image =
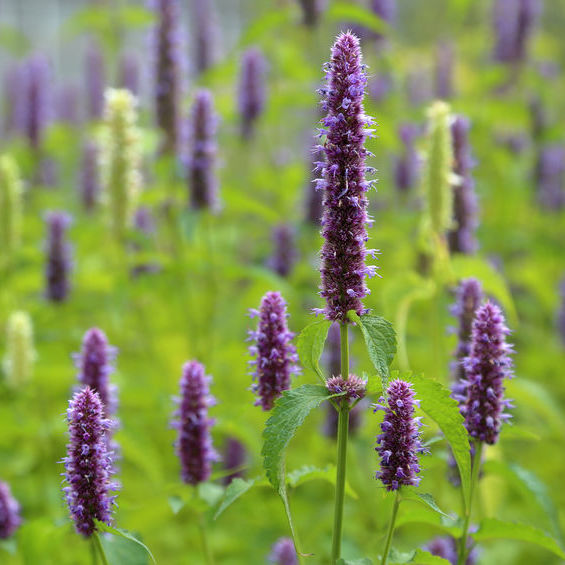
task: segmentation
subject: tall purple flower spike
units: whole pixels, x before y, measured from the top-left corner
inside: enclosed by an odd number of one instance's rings
[[[201,90],[196,93],[190,123],[190,154],[188,162],[188,175],[191,207],[195,209],[207,209],[215,211],[219,208],[218,195],[218,183],[215,169],[216,165],[217,144],[216,137],[218,118],[214,110],[212,94],[207,90]]]
[[[267,411],[273,408],[275,400],[280,397],[283,391],[289,389],[291,376],[298,372],[297,362],[298,358],[292,339],[295,335],[288,330],[287,321],[286,303],[279,292],[270,291],[266,293],[262,299],[259,310],[251,309],[250,316],[259,318],[257,330],[249,332],[249,340],[255,342],[249,348],[250,355],[256,358],[248,363],[255,367],[252,373],[254,382],[252,388],[258,397],[254,405],[261,405],[263,410]]]
[[[272,236],[274,251],[268,262],[270,268],[282,277],[289,276],[296,261],[298,253],[295,241],[295,231],[293,227],[288,224],[281,224],[273,228]]]
[[[298,0],[302,10],[303,23],[308,27],[313,27],[317,26],[326,7],[327,0]]]
[[[12,536],[21,524],[20,510],[20,506],[16,499],[12,495],[9,485],[1,480],[0,483],[0,539],[6,539]]]
[[[128,90],[134,95],[138,96],[140,91],[140,71],[138,59],[131,53],[123,53],[120,57],[118,69],[118,83],[120,87]]]
[[[46,217],[48,231],[46,265],[45,271],[46,287],[45,293],[48,299],[55,302],[60,302],[65,300],[70,290],[71,250],[70,245],[66,240],[66,231],[72,218],[66,213],[55,211],[57,212],[49,212]]]
[[[242,54],[238,95],[238,104],[241,123],[241,133],[243,138],[247,140],[254,136],[257,121],[264,110],[266,99],[266,60],[261,50],[256,47],[251,47]]]
[[[85,60],[85,75],[86,95],[88,118],[92,120],[99,120],[102,116],[104,105],[104,93],[106,85],[104,55],[100,45],[96,41],[92,40],[88,43]]]
[[[272,547],[269,557],[270,562],[276,565],[298,565],[298,559],[294,544],[291,538],[282,537],[278,539]]]
[[[453,96],[453,77],[454,55],[454,48],[451,42],[443,41],[438,44],[436,52],[435,81],[435,89],[436,97],[443,100],[447,100]]]
[[[454,196],[453,202],[454,210],[454,228],[448,232],[448,242],[451,253],[473,254],[477,249],[478,245],[475,234],[478,223],[477,217],[478,207],[472,170],[474,166],[474,161],[471,155],[469,139],[469,131],[470,125],[468,120],[461,116],[456,116],[453,121],[451,127],[454,163],[453,171],[459,179],[453,188]]]
[[[420,160],[415,145],[415,141],[419,133],[419,129],[416,124],[402,124],[399,128],[399,136],[403,146],[402,152],[396,161],[395,166],[395,184],[400,193],[405,193],[409,191],[417,185],[420,171]]]
[[[506,326],[503,315],[499,307],[487,301],[477,312],[473,323],[470,354],[463,362],[467,378],[467,399],[461,408],[469,435],[479,441],[492,445],[497,442],[502,423],[511,417],[504,409],[512,406],[510,401],[504,399],[504,380],[513,376],[510,354],[514,352],[512,346],[506,342],[506,337],[510,332]]]
[[[565,206],[565,146],[558,144],[549,144],[541,147],[538,154],[535,170],[535,177],[537,192],[537,197],[541,206],[549,210],[562,210]]]
[[[217,34],[217,29],[215,23],[215,16],[213,0],[191,0],[191,14],[194,24],[192,29],[192,33],[194,38],[194,63],[198,74],[204,73],[214,64],[216,52]]]
[[[562,343],[565,347],[565,277],[561,280],[560,289],[560,304],[557,316],[557,327]]]
[[[83,207],[87,212],[91,212],[95,208],[100,196],[100,184],[98,160],[99,158],[99,149],[97,143],[93,140],[87,140],[82,147],[82,152],[80,178],[80,195]]]
[[[208,407],[215,405],[215,400],[209,393],[209,384],[212,378],[205,375],[205,370],[203,365],[196,361],[189,361],[183,365],[183,372],[180,382],[180,397],[178,401],[178,409],[174,414],[172,425],[179,433],[175,444],[177,454],[181,463],[181,478],[187,484],[196,485],[207,480],[210,476],[212,468],[212,463],[219,459],[213,447],[210,430],[215,420],[208,418]]]
[[[228,437],[224,447],[222,460],[224,469],[227,471],[233,470],[233,472],[223,478],[222,481],[224,485],[228,485],[236,478],[242,478],[245,476],[245,472],[242,468],[247,461],[247,451],[244,445],[237,439],[233,437]]]
[[[24,92],[21,94],[25,101],[25,114],[23,120],[23,128],[30,145],[34,149],[39,149],[42,143],[46,127],[51,118],[51,107],[52,101],[50,89],[51,89],[51,76],[49,64],[47,58],[40,54],[36,54],[27,60],[24,64],[23,70]]]
[[[327,160],[318,164],[324,177],[317,182],[324,190],[324,212],[322,223],[323,247],[321,253],[321,296],[326,299],[325,315],[328,319],[347,323],[347,312],[352,309],[360,315],[366,312],[362,300],[369,292],[364,279],[375,274],[376,268],[366,266],[366,242],[368,238],[366,227],[368,222],[366,193],[374,181],[366,181],[365,174],[375,169],[365,166],[365,159],[370,153],[364,146],[365,140],[373,132],[365,127],[375,122],[364,114],[363,104],[366,76],[358,38],[349,32],[339,35],[333,47],[331,60],[326,67],[327,86],[318,91],[324,96],[322,106],[327,115],[322,121],[324,128],[320,130],[320,135],[327,135],[323,147]]]
[[[71,398],[67,415],[70,439],[67,449],[67,457],[63,460],[66,470],[65,477],[67,485],[64,489],[71,516],[74,522],[76,531],[86,537],[90,537],[95,530],[95,519],[110,525],[115,496],[109,493],[117,489],[117,484],[112,481],[113,464],[112,453],[108,451],[108,432],[111,426],[110,421],[105,418],[102,403],[98,394],[88,387],[84,387]]]
[[[396,380],[391,382],[387,390],[387,399],[381,397],[379,404],[375,405],[375,411],[382,409],[385,413],[384,419],[381,425],[382,432],[377,438],[377,451],[380,457],[381,463],[380,470],[376,476],[385,486],[388,491],[398,490],[402,486],[418,486],[421,480],[420,474],[419,454],[426,451],[421,442],[420,431],[421,424],[420,418],[414,416],[414,406],[419,405],[419,401],[414,398],[415,394],[410,383],[400,380]]]
[[[457,542],[455,538],[449,537],[438,537],[435,538],[423,548],[430,553],[435,556],[441,557],[453,565],[457,565],[458,553]],[[476,548],[472,548],[465,562],[465,565],[476,565],[478,554]],[[470,538],[468,540],[469,544],[473,544]]]

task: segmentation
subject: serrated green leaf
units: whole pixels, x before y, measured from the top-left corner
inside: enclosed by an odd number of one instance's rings
[[[329,329],[332,323],[330,320],[319,320],[308,325],[302,330],[297,339],[297,351],[303,367],[314,371],[323,381],[324,377],[319,366],[319,360],[322,354]]]
[[[109,526],[101,521],[95,520],[96,529],[100,532],[105,532],[124,539],[129,540],[130,544],[129,550],[126,550],[126,555],[139,555],[139,546],[143,549],[146,555],[150,557],[152,562],[156,565],[156,561],[152,553],[146,545],[130,533],[125,530],[120,529]],[[122,561],[109,561],[110,565],[141,565],[142,563],[146,563],[147,560],[141,561],[123,561],[124,557],[119,557]],[[110,546],[111,542],[104,536],[100,536],[100,540],[106,552],[106,545]],[[114,542],[114,548],[118,548],[118,544]],[[123,552],[123,547],[119,550],[121,556]],[[138,546],[134,549],[132,544]],[[105,544],[105,539],[107,543]]]
[[[448,518],[453,518],[441,510],[437,504],[433,496],[429,493],[421,493],[411,489],[404,489],[402,495],[402,500],[409,500],[418,501],[423,503],[436,512]]]
[[[222,498],[220,499],[218,507],[213,518],[215,520],[234,502],[253,487],[255,485],[256,479],[246,480],[239,478],[234,478],[225,490]]]
[[[507,522],[492,518],[487,518],[482,520],[477,531],[471,536],[478,541],[495,538],[518,540],[529,542],[544,548],[558,556],[562,559],[565,559],[565,552],[555,539],[546,532],[533,526],[525,524],[513,522]]]
[[[451,398],[449,390],[444,387],[438,382],[419,375],[412,375],[407,377],[414,386],[416,396],[420,401],[420,405],[425,414],[437,423],[450,445],[459,470],[464,499],[468,505],[470,494],[470,479],[471,471],[470,448],[467,431],[464,426],[464,420],[459,410],[457,402]]]
[[[312,465],[306,465],[287,474],[286,479],[287,485],[293,488],[307,482],[318,479],[326,481],[335,486],[336,478],[336,469],[335,465],[329,465],[324,468],[319,468]],[[348,481],[346,479],[345,488],[345,493],[354,499],[358,499],[358,495],[352,488]]]

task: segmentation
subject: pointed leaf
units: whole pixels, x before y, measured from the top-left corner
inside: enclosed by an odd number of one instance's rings
[[[130,541],[129,548],[125,552],[134,555],[139,555],[139,548],[142,548],[146,554],[150,557],[153,563],[156,564],[156,561],[153,555],[147,546],[130,533],[125,530],[120,529],[109,526],[101,521],[95,520],[96,529],[100,532],[106,532]],[[117,541],[110,542],[105,536],[100,536],[100,540],[105,550],[106,550],[106,545],[114,544],[117,548]],[[145,561],[115,561],[115,565],[137,564],[146,563],[146,558]],[[120,548],[120,552],[124,551]],[[105,545],[105,538],[107,542]]]
[[[306,465],[302,467],[286,474],[287,485],[293,488],[303,483],[318,479],[327,481],[334,486],[336,482],[336,469],[335,465],[329,465],[322,469],[311,465]],[[346,479],[345,488],[345,493],[354,499],[358,499],[358,495],[352,488],[348,481]]]
[[[411,489],[404,489],[404,491],[402,494],[402,500],[409,500],[418,501],[423,503],[433,510],[439,514],[448,518],[453,518],[441,510],[437,504],[434,498],[431,494],[427,493],[423,493],[417,492]]]
[[[240,478],[234,478],[225,490],[213,518],[215,520],[234,502],[254,486],[256,479],[252,479],[248,481]]]
[[[323,352],[324,346],[327,336],[328,331],[332,323],[330,320],[319,320],[308,325],[302,330],[297,339],[297,350],[302,366],[313,371],[323,380],[324,378],[319,366],[319,360]]]

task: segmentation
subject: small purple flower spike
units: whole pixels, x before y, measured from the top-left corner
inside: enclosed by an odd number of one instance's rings
[[[385,486],[388,491],[398,490],[402,486],[418,486],[421,480],[420,474],[419,454],[426,451],[421,442],[420,433],[421,422],[419,417],[414,417],[414,406],[418,404],[411,384],[401,380],[396,380],[391,382],[387,390],[387,401],[382,396],[374,411],[381,409],[385,412],[384,420],[381,424],[382,433],[377,437],[377,451],[381,459],[381,469],[376,476]]]
[[[266,61],[262,52],[259,48],[253,47],[243,53],[241,63],[238,98],[238,103],[241,122],[241,132],[242,136],[245,140],[249,140],[254,136],[256,124],[258,119],[264,110],[266,99]]]
[[[272,236],[274,247],[274,251],[268,262],[268,266],[274,271],[282,277],[287,277],[289,276],[296,261],[298,254],[295,241],[295,232],[292,226],[288,224],[280,224],[273,229]]]
[[[335,398],[336,403],[340,404],[345,399],[350,404],[365,397],[367,382],[355,375],[350,374],[346,380],[341,375],[328,378],[326,382],[326,387],[331,395],[345,393],[344,396]]]
[[[326,299],[325,315],[328,319],[344,323],[348,321],[347,312],[353,309],[359,316],[366,312],[362,300],[369,292],[364,279],[375,274],[375,267],[369,267],[365,265],[367,233],[366,225],[369,221],[366,194],[373,181],[366,181],[365,174],[374,170],[365,166],[365,158],[370,154],[364,147],[365,140],[372,132],[365,127],[375,122],[364,114],[363,103],[364,92],[367,78],[359,44],[359,39],[349,32],[339,35],[332,49],[331,61],[326,67],[327,85],[319,91],[325,98],[321,104],[328,115],[321,121],[325,129],[320,129],[320,135],[327,134],[323,148],[326,154],[326,162],[321,164],[323,178],[318,181],[320,187],[324,189],[324,213],[322,221],[323,240],[320,295]]]
[[[112,453],[108,451],[108,432],[111,426],[110,421],[104,418],[102,403],[98,394],[89,387],[85,387],[74,395],[69,404],[67,415],[70,439],[67,449],[67,457],[63,460],[66,470],[65,477],[68,485],[64,489],[71,516],[75,524],[76,531],[86,537],[90,537],[95,530],[95,519],[110,525],[115,496],[109,493],[117,489],[117,485],[111,480],[113,469]]]
[[[292,539],[284,537],[278,539],[276,543],[272,546],[271,553],[269,556],[269,561],[276,565],[298,565],[298,559]]]
[[[84,143],[82,150],[82,155],[80,177],[80,195],[83,207],[88,212],[92,212],[98,202],[100,194],[100,184],[98,160],[99,158],[99,149],[97,143],[92,140],[89,140]]]
[[[190,124],[190,140],[191,146],[188,167],[188,175],[190,191],[190,201],[192,209],[208,209],[215,212],[219,208],[218,197],[218,183],[215,170],[217,149],[216,136],[218,118],[214,111],[212,94],[207,90],[201,90],[196,93]]]
[[[560,306],[558,311],[557,320],[557,326],[560,337],[563,345],[565,346],[565,278],[563,278],[560,285]]]
[[[501,309],[491,302],[487,302],[477,310],[472,329],[470,355],[464,359],[464,367],[467,378],[467,398],[461,408],[469,435],[477,440],[491,445],[497,442],[502,422],[512,417],[504,412],[506,407],[511,407],[511,403],[504,399],[504,378],[512,378],[512,362],[510,356],[513,351],[512,346],[506,342],[506,336],[511,332],[506,326]]]
[[[70,286],[69,278],[71,267],[71,250],[70,245],[66,240],[66,231],[71,219],[69,215],[63,212],[49,212],[46,217],[48,232],[46,266],[45,270],[46,288],[46,296],[50,301],[57,302],[61,302],[65,300],[69,292]]]
[[[49,63],[46,57],[40,54],[33,56],[24,63],[23,71],[24,91],[22,94],[25,100],[25,113],[23,123],[24,131],[31,147],[36,150],[40,148],[46,128],[51,117],[51,76]]]
[[[299,3],[302,9],[303,22],[305,26],[309,27],[313,27],[317,26],[326,7],[326,0],[299,0]]]
[[[205,375],[204,366],[196,361],[189,361],[183,365],[183,372],[180,382],[180,396],[178,400],[179,408],[175,411],[172,426],[179,432],[175,445],[181,464],[181,478],[187,484],[196,485],[207,480],[210,476],[212,468],[212,463],[219,459],[213,447],[210,429],[215,421],[208,417],[208,408],[214,405],[215,400],[209,393],[209,384],[212,378]]]
[[[192,29],[194,40],[194,60],[197,73],[201,74],[207,71],[214,63],[216,53],[217,35],[217,30],[215,22],[215,14],[213,0],[191,0],[191,14],[194,25]]]
[[[438,537],[433,539],[430,543],[422,548],[435,556],[441,557],[453,565],[457,565],[458,556],[457,541],[451,537]],[[472,548],[465,562],[465,565],[475,565],[477,562],[477,553],[476,548]],[[468,545],[472,545],[472,540],[468,537]]]
[[[245,471],[241,468],[247,463],[247,451],[244,445],[237,439],[233,437],[229,437],[226,441],[223,453],[223,466],[226,471],[235,470],[233,472],[223,478],[222,481],[224,485],[228,485],[236,478],[243,478],[245,475]]]
[[[565,173],[565,146],[557,144],[550,144],[541,147],[538,156],[535,171],[535,179],[536,183],[538,200],[541,206],[548,210],[562,210],[565,206],[565,189],[564,185]]]
[[[258,395],[255,405],[260,405],[264,411],[272,410],[276,399],[281,396],[282,392],[290,388],[290,380],[292,375],[299,372],[297,365],[298,359],[292,340],[294,334],[288,330],[287,321],[286,303],[280,293],[271,291],[266,293],[262,299],[259,310],[252,309],[249,315],[259,317],[257,331],[249,331],[249,339],[255,342],[249,348],[250,355],[255,358],[249,363],[256,368],[252,373],[254,382],[251,389]]]
[[[97,120],[101,119],[104,107],[104,93],[106,85],[104,59],[104,55],[100,46],[97,42],[92,40],[88,43],[85,60],[85,76],[86,94],[88,118],[92,120]]]
[[[138,60],[132,53],[123,53],[120,57],[118,71],[118,83],[120,88],[124,88],[128,90],[136,96],[139,96],[140,88],[140,72]]]
[[[451,127],[454,166],[452,171],[458,176],[458,181],[453,188],[454,223],[456,228],[448,232],[448,240],[451,253],[473,254],[477,249],[478,245],[475,234],[478,223],[477,216],[478,208],[474,182],[471,172],[474,164],[470,149],[469,136],[470,125],[468,120],[461,116],[456,116],[453,121]]]
[[[395,168],[395,184],[400,193],[406,193],[416,186],[418,182],[420,170],[420,160],[415,145],[415,141],[419,133],[419,129],[417,125],[413,124],[404,124],[399,127],[399,136],[403,146],[403,151],[396,161]]]
[[[16,499],[12,495],[9,485],[1,480],[0,483],[0,539],[6,539],[12,536],[21,524],[20,510],[20,506]]]

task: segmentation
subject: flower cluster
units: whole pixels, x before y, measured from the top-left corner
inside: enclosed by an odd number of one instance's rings
[[[6,482],[0,481],[0,539],[6,539],[13,535],[20,525],[21,524],[20,509],[19,504],[12,494],[9,486]]]
[[[199,74],[204,72],[213,65],[216,53],[217,32],[214,17],[214,11],[213,0],[192,0],[191,5],[191,13],[194,24],[193,28],[194,44],[194,57],[196,70]]]
[[[329,377],[326,382],[326,387],[331,395],[345,393],[344,395],[335,399],[338,404],[341,403],[342,399],[349,403],[362,399],[365,395],[366,391],[367,381],[364,380],[355,375],[351,374],[345,380],[341,375]]]
[[[19,95],[23,97],[22,125],[24,134],[27,138],[31,147],[36,150],[41,146],[46,128],[51,117],[51,74],[48,60],[41,53],[33,56],[23,63],[22,76],[22,91]]]
[[[63,212],[55,211],[57,212],[49,212],[46,217],[48,232],[46,265],[45,269],[46,289],[46,296],[50,301],[59,302],[66,300],[70,287],[69,275],[71,268],[71,249],[70,245],[66,240],[66,231],[71,221],[71,217],[67,214]]]

